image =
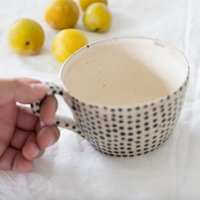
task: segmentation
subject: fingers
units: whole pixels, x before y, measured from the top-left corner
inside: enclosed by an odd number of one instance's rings
[[[21,150],[23,155],[26,160],[32,160],[40,157],[43,155],[46,148],[52,145],[59,139],[60,133],[59,129],[55,126],[46,126],[40,121],[39,120],[36,128],[37,130],[37,136],[35,132],[26,131],[16,128],[15,132],[12,139],[10,143],[10,147],[12,147],[16,149]]]
[[[38,119],[33,113],[31,109],[31,108],[23,106],[17,106],[17,113],[16,126],[21,129],[28,131],[34,130],[34,128]]]
[[[20,128],[21,129],[29,131],[29,130],[33,130],[35,126],[38,119],[33,113],[31,109],[31,108],[23,106],[17,106],[17,117],[16,126]],[[54,121],[55,113],[57,109],[57,102],[56,98],[52,95],[47,97],[42,101],[40,111],[41,117],[46,125],[52,125],[53,121]]]
[[[58,139],[60,135],[59,128],[50,125],[52,124],[57,107],[57,102],[54,96],[46,97],[41,104],[41,116],[44,122],[39,121],[37,117],[32,113],[31,109],[27,107],[17,106],[17,110],[16,125],[17,127],[14,131],[15,124],[12,126],[13,130],[9,132],[14,133],[9,143],[5,140],[0,140],[0,148],[3,148],[2,154],[0,156],[0,168],[9,170],[11,169],[15,171],[22,172],[27,172],[31,170],[33,166],[32,160],[41,157],[44,153],[45,149],[49,146],[55,143]],[[25,103],[25,104],[33,102],[39,99],[43,98],[47,90],[46,86],[42,85],[39,81],[31,79],[22,78],[20,79],[0,79],[0,89],[2,96],[0,99],[0,105],[5,104],[9,102],[14,106],[16,112],[16,107],[15,102]]]
[[[52,145],[59,139],[60,133],[59,129],[55,126],[46,126],[42,121],[38,121],[38,122],[35,129],[36,130],[36,134],[33,132],[28,136],[22,148],[22,152],[24,157],[28,160],[32,160],[40,157],[43,155],[46,148]],[[11,143],[15,146],[13,147],[19,147],[19,144],[17,144],[17,139],[13,138],[13,141],[15,141],[15,143],[13,142]]]
[[[59,129],[55,126],[47,126],[44,122],[39,120],[31,113],[31,109],[27,107],[18,106],[17,127],[19,128],[16,128],[12,139],[10,143],[10,146],[20,150],[22,149],[22,153],[24,157],[28,160],[32,160],[41,157],[43,154],[45,149],[50,146],[54,144],[58,139],[60,135],[60,133]],[[55,112],[57,103],[56,102],[55,97],[52,96],[45,99],[45,103],[44,101],[41,109],[41,113],[42,112],[46,113],[42,116],[45,118],[49,118],[45,114],[51,113],[48,115],[52,115],[49,119],[49,124],[51,124],[50,122],[54,117]],[[54,102],[53,104],[50,102],[52,101]],[[45,108],[46,103],[48,104]],[[50,106],[51,108],[51,109],[47,107]],[[55,106],[51,106],[50,105],[51,104]],[[47,111],[44,110],[47,109]]]
[[[6,150],[0,159],[0,168],[6,170],[12,170],[18,172],[26,173],[32,170],[33,166],[33,165],[32,161],[29,161],[24,158],[21,152],[22,151],[17,150],[13,148],[10,147],[6,149]]]
[[[13,136],[10,142],[10,146],[15,148],[16,149],[21,150],[25,144],[25,143],[27,139],[30,135],[31,134],[36,134],[33,132],[29,131],[25,131],[21,129],[17,128],[16,128]]]
[[[28,160],[32,160],[42,156],[44,152],[44,150],[41,150],[38,146],[36,140],[36,136],[33,132],[33,134],[30,134],[26,141],[24,146],[22,150],[22,153],[24,157]]]
[[[22,78],[15,78],[15,79],[20,81],[23,82],[28,83],[26,84],[37,83],[41,83],[41,81],[35,79],[24,77],[20,77]]]
[[[49,146],[53,145],[58,140],[60,136],[60,132],[58,128],[56,126],[52,126],[50,127],[45,127],[40,130],[37,135],[37,140],[38,146],[41,147],[39,148],[43,150],[45,149]]]
[[[55,113],[57,109],[57,101],[55,97],[53,96],[55,95],[51,95],[47,97],[44,97],[46,98],[42,101],[41,106],[40,112],[41,116],[41,117],[43,121],[46,125],[52,125],[53,121],[54,121]]]
[[[19,172],[26,173],[32,170],[33,166],[33,164],[32,160],[41,157],[44,153],[45,149],[49,146],[54,144],[58,139],[60,135],[59,129],[55,126],[46,126],[40,121],[38,121],[37,126],[37,132],[38,130],[37,137],[35,132],[30,132],[18,129],[15,130],[15,133],[11,141],[10,145],[4,152],[0,158],[0,168],[6,170],[11,170]]]
[[[12,170],[15,171],[23,173],[26,173],[31,171],[33,167],[33,161],[27,160],[26,160],[22,154],[22,152],[18,152],[16,156],[14,162],[13,160]]]
[[[6,103],[10,101],[17,101],[21,103],[30,103],[35,101],[43,97],[44,97],[45,94],[47,90],[46,86],[34,80],[35,81],[31,82],[31,79],[0,79],[0,89],[2,98],[0,100],[0,105]]]

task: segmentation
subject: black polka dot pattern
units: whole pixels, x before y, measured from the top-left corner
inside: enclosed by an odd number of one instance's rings
[[[169,137],[173,131],[179,116],[183,102],[183,99],[188,81],[188,76],[187,79],[179,89],[172,94],[157,100],[140,105],[127,107],[123,106],[119,107],[115,107],[95,105],[90,105],[89,103],[83,102],[69,95],[61,88],[53,84],[47,83],[48,89],[47,95],[55,94],[62,95],[72,110],[75,122],[71,119],[67,118],[63,119],[56,119],[55,124],[73,131],[79,134],[83,137],[97,150],[107,155],[119,157],[132,157],[137,156],[151,152],[161,146]],[[31,105],[33,111],[39,118],[40,104],[40,100]]]
[[[79,127],[76,122],[75,123],[72,119],[65,117],[56,117],[54,121],[54,124],[61,127],[66,128],[79,134],[83,137],[85,138],[85,135]],[[63,96],[65,98],[67,95],[67,93],[60,87],[52,83],[44,83],[47,87],[48,88],[46,96],[47,95],[57,94]],[[33,112],[36,116],[40,118],[40,104],[41,100],[39,100],[31,104],[31,109],[32,107]]]

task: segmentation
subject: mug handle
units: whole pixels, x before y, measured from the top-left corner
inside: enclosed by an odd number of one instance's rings
[[[65,128],[72,131],[77,133],[83,137],[84,138],[86,137],[75,121],[71,118],[58,115],[56,115],[54,120],[53,124],[60,127]],[[63,97],[63,98],[68,95],[67,94],[62,87],[59,86],[53,83],[48,82],[44,82],[46,83],[42,83],[47,87],[47,91],[45,97],[50,95],[54,95],[57,94]],[[40,105],[41,101],[45,98],[38,100],[31,104],[31,108],[34,114],[41,119],[40,112]]]

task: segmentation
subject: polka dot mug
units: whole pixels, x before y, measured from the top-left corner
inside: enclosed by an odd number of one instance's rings
[[[84,138],[97,150],[107,155],[119,157],[130,157],[137,156],[151,152],[161,146],[169,137],[172,134],[180,113],[189,77],[189,66],[187,60],[181,52],[172,46],[156,39],[137,37],[116,37],[98,41],[86,46],[74,53],[63,65],[60,72],[61,87],[52,83],[43,83],[48,87],[47,95],[57,94],[62,96],[72,112],[74,119],[57,115],[53,124],[70,130],[78,134]],[[135,67],[135,60],[141,63],[137,73],[133,74],[133,79],[138,78],[143,66],[151,67],[147,69],[152,72],[156,77],[162,74],[162,78],[168,82],[171,88],[170,90],[158,98],[147,101],[123,105],[123,103],[116,105],[115,102],[107,104],[99,102],[103,93],[96,100],[96,102],[92,100],[84,99],[84,95],[93,98],[100,91],[92,92],[93,87],[99,80],[97,75],[102,67],[106,65],[110,66],[114,78],[116,68],[122,66]],[[31,105],[32,109],[36,116],[40,117],[40,100]],[[122,102],[126,100],[126,96],[118,94],[120,99],[116,98],[116,102],[121,99]],[[141,77],[139,81],[145,81],[149,76]],[[156,91],[160,86],[158,83],[152,91]],[[145,91],[149,92],[148,86],[152,81],[147,84]],[[89,90],[82,90],[86,84]],[[70,83],[65,83],[67,78]],[[112,77],[108,81],[113,82]],[[142,73],[146,75],[145,69]],[[79,91],[75,94],[74,90]],[[80,84],[76,87],[78,81]],[[105,78],[106,74],[101,77]],[[134,58],[129,60],[129,57]],[[126,82],[126,79],[121,80]]]

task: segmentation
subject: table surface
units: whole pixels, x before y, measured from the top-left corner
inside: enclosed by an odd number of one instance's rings
[[[61,129],[61,136],[58,142],[46,150],[44,156],[34,162],[34,168],[32,172],[25,174],[8,171],[0,170],[0,199],[85,199],[89,200],[108,199],[129,199],[146,200],[152,199],[157,200],[161,199],[192,200],[200,199],[200,84],[200,63],[199,59],[200,53],[200,0],[194,0],[123,0],[108,0],[113,19],[112,27],[108,32],[103,34],[90,32],[85,29],[82,22],[82,12],[75,28],[84,32],[90,43],[105,38],[116,36],[142,36],[160,39],[173,45],[184,53],[190,64],[190,77],[189,84],[180,118],[172,135],[162,147],[148,154],[132,158],[117,158],[104,155],[96,151],[88,142],[69,130]],[[38,79],[42,81],[50,81],[60,85],[58,73],[61,65],[54,57],[51,50],[52,42],[58,31],[49,27],[44,18],[44,9],[49,0],[19,0],[0,0],[0,78],[19,77],[29,77]],[[12,23],[19,18],[30,18],[39,22],[45,31],[46,39],[40,54],[31,57],[19,56],[11,52],[6,41],[7,30]],[[58,113],[72,116],[68,107],[59,99]],[[65,107],[64,111],[60,107]]]

